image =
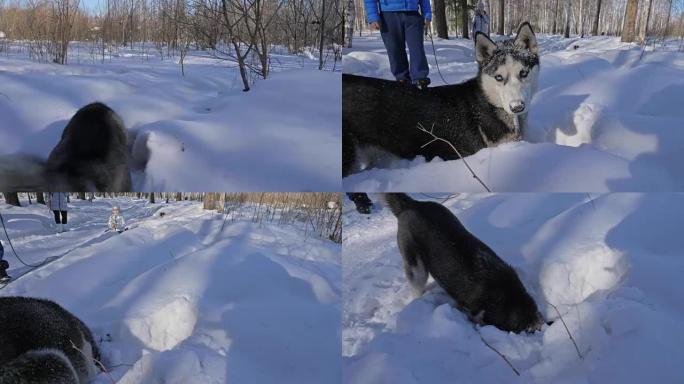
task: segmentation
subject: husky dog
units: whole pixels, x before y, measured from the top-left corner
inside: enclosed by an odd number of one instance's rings
[[[382,166],[377,150],[405,159],[412,159],[420,155],[428,160],[439,157],[445,160],[459,159],[458,155],[445,143],[436,142],[423,146],[432,140],[430,135],[417,129],[419,124],[439,137],[450,141],[463,156],[471,155],[484,148],[519,139],[524,128],[528,108],[535,90],[540,67],[536,37],[529,23],[523,23],[519,28],[516,38],[495,43],[482,33],[476,33],[475,53],[479,69],[476,77],[460,84],[434,87],[422,90],[386,80],[343,74],[343,176],[360,171],[365,167]],[[367,151],[376,155],[363,156]]]
[[[100,359],[99,351],[87,326],[79,319],[54,302],[42,299],[23,297],[0,297],[0,384],[83,384],[98,373],[93,359]]]
[[[127,137],[123,122],[115,112],[103,103],[96,102],[85,106],[76,112],[65,128],[60,141],[49,155],[46,163],[37,158],[21,157],[4,158],[0,163],[0,188],[9,191],[59,190],[66,191],[97,191],[120,192],[130,191],[132,187],[128,154]]]
[[[423,202],[414,200],[405,194],[391,193],[382,195],[398,221],[398,247],[403,257],[405,273],[416,297],[422,296],[429,274],[456,301],[459,307],[473,322],[492,325],[502,330],[515,332],[539,330],[543,324],[543,318],[534,301],[522,284],[513,268],[500,259],[493,250],[468,231],[452,213],[443,205],[433,202]]]

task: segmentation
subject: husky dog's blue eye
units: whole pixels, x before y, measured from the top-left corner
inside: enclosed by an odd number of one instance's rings
[[[525,70],[521,70],[519,76],[520,74],[520,78],[526,78],[528,76],[529,72],[530,71]]]
[[[501,82],[505,79],[500,75],[496,75],[495,78],[498,82]]]

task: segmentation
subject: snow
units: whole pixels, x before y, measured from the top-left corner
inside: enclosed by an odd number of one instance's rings
[[[527,194],[461,194],[444,203],[468,228],[514,268],[546,317],[557,321],[534,334],[505,333],[492,326],[481,327],[477,333],[466,316],[452,306],[452,300],[430,279],[430,288],[424,296],[414,299],[403,272],[402,261],[396,243],[396,220],[388,209],[377,204],[370,216],[358,215],[349,201],[345,203],[343,218],[345,228],[343,246],[343,370],[345,383],[412,383],[435,382],[494,383],[609,383],[680,382],[684,376],[682,346],[684,342],[684,289],[679,282],[684,271],[684,239],[678,233],[684,210],[684,195],[678,194]],[[580,359],[553,307],[548,302],[558,307],[584,358]],[[503,360],[480,341],[480,336],[506,356],[522,375],[517,377]],[[413,194],[414,198],[421,200],[448,196],[443,194]]]
[[[341,277],[340,245],[308,235],[297,225],[280,226],[268,223],[254,223],[247,219],[228,219],[222,232],[223,215],[202,210],[201,203],[185,202],[150,204],[144,200],[117,198],[88,202],[72,200],[69,213],[69,231],[58,235],[51,227],[51,214],[42,204],[23,207],[0,206],[17,253],[27,262],[38,262],[47,256],[64,255],[61,259],[21,277],[0,291],[1,295],[25,295],[52,299],[80,317],[93,331],[113,376],[120,383],[214,383],[239,382],[279,383],[317,383],[338,381],[341,374],[340,347]],[[119,205],[130,229],[122,234],[103,232],[112,205]],[[21,266],[11,252],[3,236],[10,275]],[[102,384],[112,382],[104,373],[92,382]]]
[[[533,100],[522,142],[485,149],[465,159],[491,190],[501,192],[542,192],[671,191],[684,189],[681,149],[684,145],[684,115],[680,106],[684,93],[684,52],[678,52],[679,41],[669,41],[655,49],[622,43],[615,37],[564,38],[551,35],[539,35],[541,68],[538,91]],[[392,169],[373,169],[344,178],[344,190],[366,191],[397,190],[419,192],[449,190],[483,192],[483,187],[473,179],[461,160],[445,162],[436,159],[428,163],[421,157],[409,162],[397,162]],[[435,38],[435,51],[428,40],[426,48],[433,86],[444,84],[435,65],[435,52],[440,71],[448,83],[454,84],[475,76],[477,72],[472,41],[460,39],[443,40]],[[343,67],[345,73],[392,79],[386,52],[378,33],[354,38],[354,47],[344,52]]]
[[[334,191],[340,188],[339,172],[330,172],[341,169],[341,96],[341,77],[329,61],[326,71],[318,71],[318,59],[275,52],[272,57],[273,72],[269,80],[257,80],[250,92],[244,93],[238,71],[234,64],[212,58],[201,52],[190,52],[185,62],[185,77],[176,59],[160,58],[157,52],[128,48],[106,58],[105,62],[85,44],[73,43],[68,66],[32,61],[15,47],[0,55],[0,155],[29,154],[45,159],[58,141],[67,122],[78,109],[91,102],[102,101],[114,109],[122,118],[130,133],[134,170],[134,191],[195,190],[199,182],[204,190],[243,191]]]

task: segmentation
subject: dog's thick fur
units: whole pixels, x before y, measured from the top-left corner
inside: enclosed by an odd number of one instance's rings
[[[123,122],[115,112],[103,103],[96,102],[85,106],[76,112],[65,128],[60,141],[50,153],[46,162],[35,158],[23,157],[3,158],[0,165],[0,189],[7,191],[91,191],[124,192],[130,191],[132,186],[127,143],[127,136]]]
[[[343,176],[360,171],[367,167],[378,166],[383,162],[371,154],[377,150],[405,159],[412,159],[420,155],[428,160],[439,157],[445,160],[459,159],[458,155],[445,143],[436,142],[424,147],[433,137],[417,128],[419,123],[439,137],[447,140],[457,148],[462,156],[469,156],[486,147],[521,139],[520,129],[525,125],[527,108],[535,88],[539,69],[536,39],[529,23],[520,26],[516,39],[495,43],[482,33],[476,36],[476,55],[479,67],[478,76],[461,84],[433,87],[422,90],[393,81],[343,74]],[[516,117],[519,122],[520,130],[515,123]],[[523,69],[527,73],[521,78]]]
[[[398,220],[398,230],[397,237],[399,249],[403,257],[405,273],[417,297],[422,295],[429,275],[455,300],[460,308],[475,322],[492,325],[502,330],[515,332],[539,330],[543,323],[543,318],[537,308],[536,304],[519,279],[514,269],[497,256],[494,251],[467,230],[453,214],[443,205],[433,202],[415,201],[405,194],[389,193],[382,196]]]
[[[25,297],[0,297],[0,384],[84,384],[97,373],[93,358],[100,360],[100,354],[91,332],[82,321],[57,304],[48,300]],[[72,342],[79,350],[73,348]]]

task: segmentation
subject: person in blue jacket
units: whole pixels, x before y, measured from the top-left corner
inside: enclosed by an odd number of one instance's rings
[[[431,81],[428,77],[429,71],[423,40],[423,34],[425,25],[430,23],[432,16],[430,0],[364,0],[367,17],[371,29],[380,30],[382,39],[388,53],[392,73],[399,82],[407,84],[413,84],[425,89]],[[406,46],[408,46],[410,57],[410,63],[406,53]]]

